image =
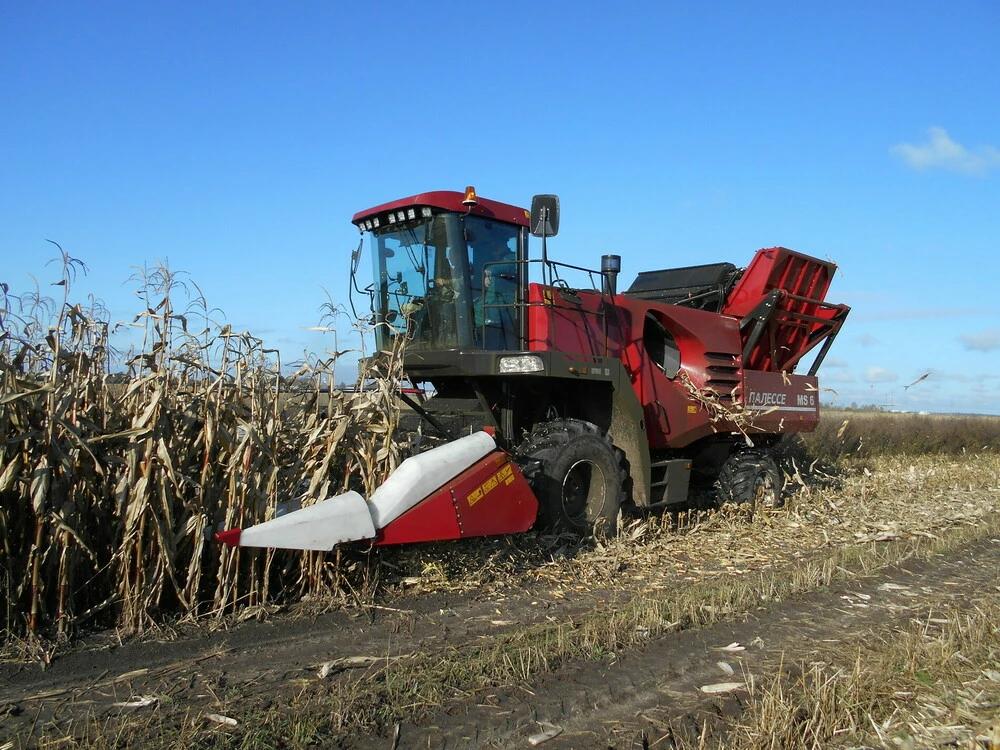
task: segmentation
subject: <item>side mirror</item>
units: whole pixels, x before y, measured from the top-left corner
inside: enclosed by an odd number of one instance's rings
[[[559,226],[559,199],[557,195],[535,195],[532,200],[530,216],[530,226],[531,234],[537,237],[552,237],[557,235]]]

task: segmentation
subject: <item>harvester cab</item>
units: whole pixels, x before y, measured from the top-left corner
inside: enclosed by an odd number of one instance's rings
[[[604,255],[599,270],[551,260],[547,243],[559,230],[559,203],[556,195],[535,196],[531,210],[480,198],[471,186],[463,192],[428,192],[377,206],[352,217],[373,262],[372,283],[362,286],[358,278],[363,246],[351,256],[351,298],[366,294],[378,348],[387,351],[402,343],[405,376],[431,397],[407,401],[398,436],[410,455],[369,499],[351,491],[243,530],[223,531],[217,538],[232,545],[316,549],[359,540],[390,544],[520,532],[539,524],[586,534],[613,532],[622,512],[646,512],[688,504],[693,497],[775,506],[781,504],[782,474],[771,451],[783,434],[812,430],[819,421],[818,370],[850,310],[825,300],[836,265],[779,246],[758,251],[745,269],[727,262],[642,272],[627,290],[618,292],[619,256]],[[539,258],[529,256],[529,236],[540,238]],[[806,375],[795,371],[810,352],[815,353]],[[572,287],[563,278],[573,275],[590,283]]]
[[[523,345],[523,270],[527,257],[527,227],[529,216],[523,209],[477,198],[473,187],[462,193],[439,192],[428,193],[378,206],[355,215],[354,222],[368,242],[373,268],[373,282],[362,290],[358,284],[358,262],[352,266],[351,300],[357,292],[367,294],[378,347],[383,350],[391,349],[395,338],[405,336],[407,352],[517,349]]]

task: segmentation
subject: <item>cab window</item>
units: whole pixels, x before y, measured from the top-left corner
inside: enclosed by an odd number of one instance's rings
[[[494,350],[513,349],[517,347],[516,312],[515,308],[517,287],[517,245],[519,237],[519,227],[476,217],[468,217],[465,226],[465,236],[469,251],[471,279],[470,285],[473,298],[475,327],[473,338],[483,348]]]
[[[644,324],[643,335],[643,340],[645,351],[651,362],[669,378],[675,378],[680,368],[680,351],[673,336],[653,313],[647,313]]]

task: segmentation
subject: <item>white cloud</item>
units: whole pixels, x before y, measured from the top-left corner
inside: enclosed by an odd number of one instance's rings
[[[871,347],[878,346],[881,342],[875,337],[868,333],[857,335],[855,338],[862,347]]]
[[[848,370],[844,369],[835,369],[829,372],[824,372],[822,366],[819,372],[819,377],[821,385],[827,383],[834,383],[838,384],[855,383],[856,379],[854,374]]]
[[[984,145],[972,150],[953,140],[944,128],[931,126],[928,130],[928,140],[921,144],[900,143],[890,148],[891,152],[912,168],[920,171],[928,169],[939,168],[967,174],[982,175],[993,169],[1000,168],[1000,149],[989,145]]]
[[[827,357],[823,362],[823,367],[830,369],[841,369],[846,368],[849,366],[847,361],[836,357]]]
[[[899,377],[897,373],[879,366],[871,366],[866,368],[864,378],[866,382],[874,384],[877,383],[887,383],[897,381]]]
[[[988,352],[1000,349],[1000,328],[993,328],[977,333],[960,335],[959,339],[963,345],[967,350]]]

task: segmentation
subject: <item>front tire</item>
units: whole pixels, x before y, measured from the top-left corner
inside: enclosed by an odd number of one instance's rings
[[[743,450],[732,454],[722,466],[716,484],[717,495],[720,503],[746,504],[752,508],[773,509],[783,506],[783,475],[773,458],[768,453],[758,450]]]
[[[527,461],[529,478],[539,501],[539,520],[542,527],[567,530],[582,535],[608,536],[615,532],[619,513],[625,498],[626,472],[623,468],[621,454],[595,425],[580,420],[560,419],[537,424],[516,452]]]

